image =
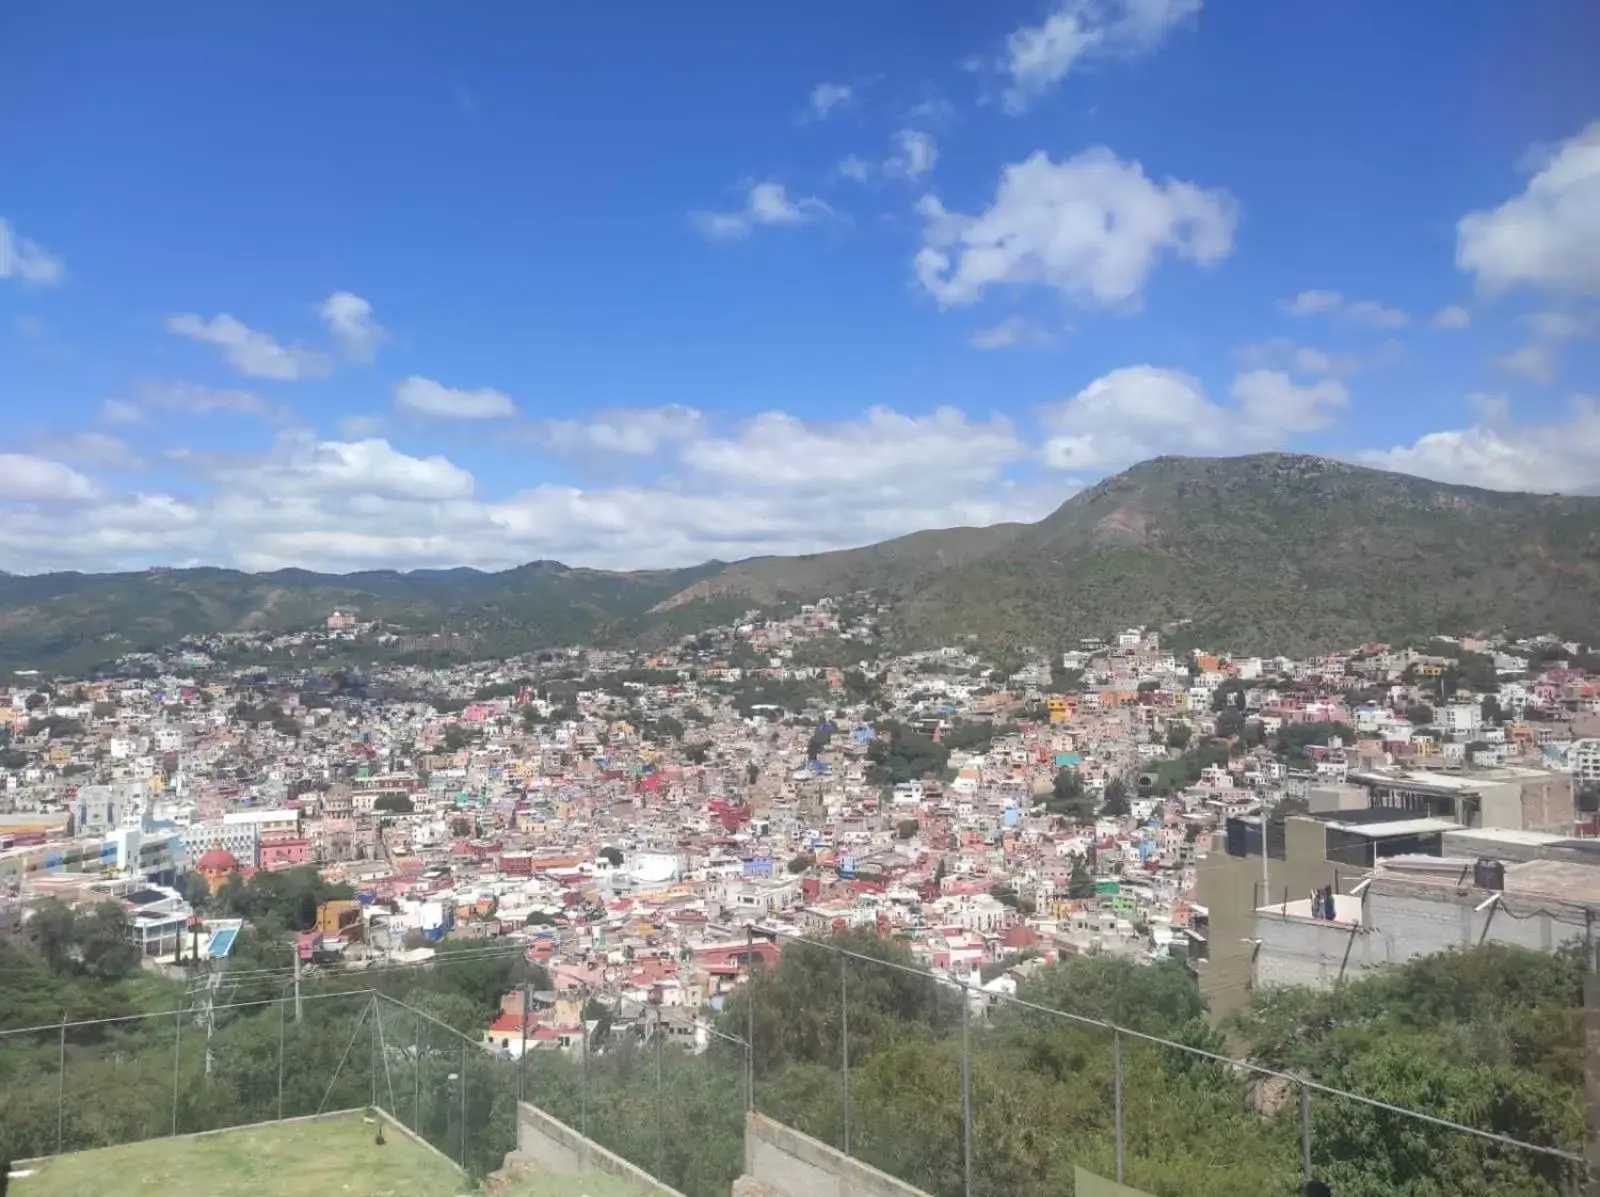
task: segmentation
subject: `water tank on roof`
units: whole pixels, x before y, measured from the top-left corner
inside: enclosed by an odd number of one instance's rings
[[[1474,885],[1479,888],[1496,892],[1504,891],[1505,867],[1503,862],[1495,859],[1479,858],[1474,865]]]

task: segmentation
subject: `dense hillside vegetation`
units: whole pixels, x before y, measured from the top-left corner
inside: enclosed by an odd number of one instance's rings
[[[1576,639],[1600,640],[1600,499],[1513,494],[1453,486],[1312,457],[1269,454],[1229,459],[1157,458],[1074,496],[1039,524],[923,532],[865,548],[793,558],[771,557],[678,570],[618,573],[540,562],[499,573],[459,570],[324,575],[294,570],[255,575],[218,569],[0,577],[0,666],[81,667],[200,632],[308,628],[336,606],[391,621],[424,636],[448,627],[461,654],[497,655],[577,641],[618,641],[699,628],[753,607],[869,590],[886,601],[895,638],[915,646],[973,633],[990,645],[1055,645],[1131,624],[1182,627],[1184,638],[1249,651],[1301,651],[1375,638],[1396,639],[1475,630],[1554,631]]]

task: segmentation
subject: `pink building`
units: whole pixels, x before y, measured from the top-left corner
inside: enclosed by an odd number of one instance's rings
[[[261,867],[266,870],[284,869],[309,863],[311,858],[309,841],[302,837],[295,837],[262,842],[259,848]]]

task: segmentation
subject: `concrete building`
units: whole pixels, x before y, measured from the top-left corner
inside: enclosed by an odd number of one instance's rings
[[[1574,796],[1572,775],[1538,768],[1505,766],[1497,768],[1448,771],[1409,768],[1352,770],[1345,781],[1366,791],[1366,807],[1402,811],[1410,815],[1449,819],[1468,827],[1524,829],[1570,835],[1574,825]]]
[[[1328,987],[1367,971],[1450,949],[1468,949],[1489,941],[1547,953],[1587,937],[1600,903],[1600,854],[1577,848],[1588,860],[1533,859],[1500,866],[1483,875],[1472,857],[1402,857],[1386,860],[1353,888],[1361,892],[1336,894],[1335,918],[1314,918],[1305,898],[1257,911],[1253,976],[1254,986],[1293,985]]]

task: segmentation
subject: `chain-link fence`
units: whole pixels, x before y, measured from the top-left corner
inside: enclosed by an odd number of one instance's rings
[[[223,1003],[193,991],[171,1012],[0,1031],[0,1157],[19,1159],[364,1106],[382,1108],[477,1179],[495,1171],[517,1144],[517,1103],[524,1100],[690,1197],[723,1197],[743,1168],[746,1113],[755,1110],[938,1197],[1057,1197],[1092,1175],[1159,1195],[1293,1194],[1314,1177],[1345,1197],[1395,1192],[1569,1194],[1591,1191],[1576,1147],[1532,1143],[1238,1060],[1200,1044],[1177,1042],[955,980],[947,973],[854,950],[835,941],[772,933],[787,959],[781,985],[750,937],[747,959],[756,972],[717,1015],[663,1008],[603,994],[581,994],[569,1029],[466,1034],[422,1008],[369,988]]]
[[[1323,1181],[1342,1197],[1375,1197],[1386,1192],[1572,1194],[1592,1191],[1578,1147],[1529,1142],[1227,1056],[1212,1043],[1180,1042],[1021,999],[1004,988],[965,982],[948,973],[852,950],[835,941],[767,931],[801,967],[786,970],[783,986],[753,984],[753,1001],[742,1007],[755,1065],[754,1109],[938,1197],[1045,1197],[1070,1192],[1085,1173],[1150,1193],[1191,1195],[1298,1194],[1307,1181]],[[1485,1105],[1485,1121],[1506,1112]]]

